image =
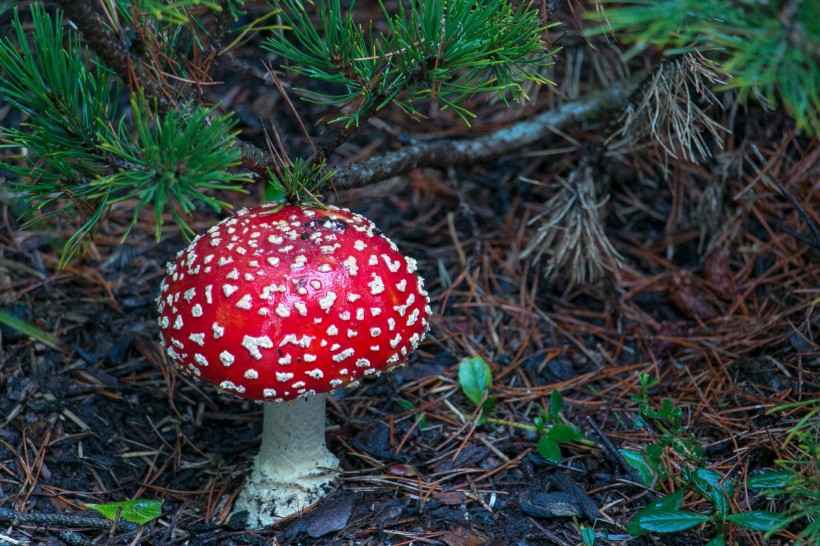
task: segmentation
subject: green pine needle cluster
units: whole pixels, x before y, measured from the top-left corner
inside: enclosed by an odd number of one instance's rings
[[[19,129],[5,129],[3,147],[24,150],[26,157],[18,164],[1,164],[22,178],[16,186],[31,205],[26,218],[33,223],[51,219],[80,217],[83,223],[65,245],[62,260],[63,265],[73,257],[114,204],[129,200],[135,200],[132,227],[143,208],[153,208],[157,237],[162,226],[164,213],[170,211],[180,228],[190,234],[184,215],[193,211],[198,204],[221,210],[230,206],[206,192],[216,189],[238,190],[248,176],[228,170],[240,162],[240,153],[227,138],[235,124],[230,118],[216,115],[212,109],[196,106],[158,116],[145,98],[133,98],[129,112],[118,113],[116,99],[121,91],[114,76],[106,69],[90,61],[75,32],[63,32],[62,16],[52,18],[38,3],[31,6],[33,30],[31,44],[18,15],[14,19],[15,41],[8,37],[0,42],[0,65],[4,73],[0,85],[0,96],[26,115],[26,120]]]
[[[504,101],[526,98],[522,84],[527,81],[548,83],[541,70],[548,62],[550,55],[542,41],[545,28],[540,22],[538,11],[529,4],[514,9],[506,0],[410,0],[405,8],[402,2],[393,16],[381,5],[388,31],[376,35],[372,23],[363,26],[348,12],[343,12],[339,0],[319,0],[316,8],[319,18],[318,29],[301,0],[282,0],[283,21],[291,31],[278,34],[266,40],[263,46],[292,63],[288,68],[294,72],[331,85],[332,89],[302,91],[307,99],[322,103],[343,106],[332,122],[356,127],[365,118],[392,102],[412,115],[419,115],[416,106],[423,102],[438,101],[445,109],[451,109],[466,123],[475,116],[463,103],[478,93],[496,92]]]
[[[613,32],[632,47],[626,55],[631,57],[650,47],[656,47],[671,55],[687,52],[698,51],[715,61],[722,72],[728,75],[726,87],[737,89],[743,101],[750,96],[763,99],[772,106],[781,103],[795,120],[798,127],[812,136],[820,131],[820,17],[816,1],[774,0],[766,2],[754,2],[747,0],[617,0],[600,0],[602,9],[589,15],[606,24],[589,30],[589,35]]]
[[[320,188],[333,177],[333,171],[326,170],[326,161],[313,162],[303,158],[295,158],[293,161],[274,170],[268,169],[268,177],[271,181],[266,190],[266,198],[271,201],[279,201],[284,199],[292,203],[305,203],[320,204],[319,195]]]

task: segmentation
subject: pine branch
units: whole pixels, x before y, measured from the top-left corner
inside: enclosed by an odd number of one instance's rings
[[[113,73],[90,61],[75,32],[65,32],[60,12],[53,18],[37,3],[30,8],[34,30],[31,44],[16,13],[13,20],[14,38],[0,39],[0,68],[5,74],[0,80],[0,97],[28,115],[22,128],[5,130],[5,147],[26,149],[28,159],[23,165],[0,164],[21,177],[14,187],[25,192],[30,208],[27,215],[30,222],[41,222],[58,217],[79,217],[82,223],[65,245],[61,265],[65,264],[84,244],[114,204],[128,200],[134,202],[133,226],[143,208],[153,209],[158,237],[164,213],[169,211],[182,231],[191,234],[184,217],[200,204],[218,210],[230,208],[229,204],[210,195],[209,190],[241,190],[241,183],[247,181],[247,175],[232,172],[242,155],[229,141],[235,121],[208,109],[188,103],[158,116],[156,101],[149,101],[142,95],[133,96],[129,116],[116,112],[120,94]]]
[[[391,103],[399,106],[411,115],[418,115],[415,104],[437,100],[445,109],[452,109],[466,124],[475,115],[462,105],[469,98],[481,93],[496,93],[503,101],[527,98],[521,83],[528,81],[544,84],[549,83],[540,70],[549,64],[550,53],[542,42],[542,33],[547,29],[540,24],[538,12],[528,3],[515,10],[507,0],[410,0],[407,9],[399,2],[396,14],[390,16],[382,5],[388,31],[375,37],[371,25],[361,25],[348,13],[342,11],[339,0],[321,0],[318,4],[319,28],[315,28],[304,4],[297,0],[283,0],[283,20],[293,34],[277,34],[265,41],[263,46],[291,63],[286,69],[331,85],[332,89],[301,91],[307,100],[333,106],[338,112],[328,122],[357,127],[367,118]]]
[[[159,88],[147,79],[140,68],[139,63],[134,63],[130,53],[120,38],[111,30],[94,10],[91,3],[83,0],[57,0],[65,15],[74,23],[84,39],[101,60],[103,64],[112,69],[119,77],[132,91],[137,92],[142,89],[146,96],[152,99],[156,99],[161,112],[167,111],[171,105]]]
[[[550,134],[553,128],[562,128],[598,117],[605,112],[624,106],[639,80],[633,79],[615,84],[603,90],[593,92],[573,102],[562,105],[558,109],[542,113],[529,120],[519,122],[490,134],[470,140],[444,140],[415,144],[396,151],[373,157],[361,163],[338,168],[333,177],[333,185],[337,190],[363,186],[405,173],[418,168],[429,168],[476,163],[518,152],[524,147],[539,141]]]
[[[772,0],[768,2],[755,2],[716,0],[600,0],[605,9],[588,13],[588,17],[605,23],[587,30],[586,35],[591,36],[614,31],[622,41],[634,44],[625,57],[630,58],[652,46],[671,56],[686,52],[699,52],[713,61],[727,77],[722,89],[737,89],[741,99],[758,98],[771,105],[782,103],[799,128],[812,135],[820,131],[820,19],[817,15],[817,3],[791,0]]]

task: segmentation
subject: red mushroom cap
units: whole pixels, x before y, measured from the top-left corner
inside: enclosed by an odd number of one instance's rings
[[[425,335],[431,310],[422,279],[416,273],[416,261],[401,255],[396,246],[367,219],[345,209],[271,204],[240,211],[197,238],[168,265],[158,304],[161,337],[170,358],[180,370],[243,398],[268,401],[285,401],[346,386],[363,376],[383,372],[403,363]]]

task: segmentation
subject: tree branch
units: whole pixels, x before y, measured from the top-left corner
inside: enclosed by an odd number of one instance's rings
[[[594,118],[607,110],[617,108],[625,103],[637,85],[637,79],[614,84],[603,90],[591,93],[575,101],[484,136],[467,140],[441,140],[413,145],[368,159],[361,163],[339,167],[332,179],[336,190],[363,186],[406,173],[414,169],[460,165],[493,159],[535,143],[549,134],[551,128],[560,128]],[[134,86],[130,54],[113,32],[107,28],[87,1],[58,0],[67,16],[73,20],[89,44],[107,65],[114,69],[122,80]],[[262,174],[274,160],[268,152],[250,143],[237,138],[235,143],[242,153],[244,167]],[[148,97],[157,97],[161,106],[166,106],[164,97],[154,85],[142,83]]]
[[[542,139],[549,134],[551,128],[563,128],[571,124],[593,119],[608,110],[617,108],[625,104],[637,86],[638,79],[633,79],[614,84],[605,89],[590,93],[573,102],[567,103],[554,110],[542,113],[531,119],[519,122],[485,136],[467,140],[441,140],[413,145],[378,156],[372,157],[361,163],[338,168],[332,180],[336,190],[363,186],[408,172],[414,169],[460,165],[493,159],[517,151]]]
[[[164,112],[170,109],[171,105],[166,97],[157,85],[145,78],[139,63],[133,60],[129,51],[115,32],[108,28],[98,13],[94,11],[90,2],[79,0],[57,0],[66,15],[76,26],[85,40],[105,65],[112,69],[118,76],[130,89],[135,90],[141,87],[145,92],[146,97],[157,100],[160,111]]]
[[[65,14],[77,27],[91,47],[101,59],[105,65],[114,70],[125,83],[131,85],[132,81],[130,65],[130,54],[116,34],[106,26],[98,14],[94,11],[89,2],[69,0],[57,0]]]

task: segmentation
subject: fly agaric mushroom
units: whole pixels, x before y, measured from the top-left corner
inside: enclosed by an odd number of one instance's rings
[[[262,445],[250,477],[234,506],[235,512],[247,511],[246,525],[255,529],[311,506],[328,491],[339,471],[339,461],[325,446],[324,417],[326,393],[403,364],[425,335],[431,310],[415,261],[400,254],[396,246],[368,220],[343,208],[266,204],[228,218],[198,237],[169,264],[158,303],[161,338],[170,359],[183,372],[242,398],[265,402]]]

